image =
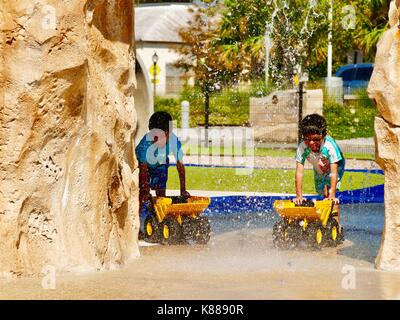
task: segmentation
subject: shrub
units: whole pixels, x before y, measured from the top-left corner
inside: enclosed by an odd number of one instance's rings
[[[324,103],[323,113],[328,123],[330,134],[336,139],[342,140],[345,139],[360,138],[373,137],[374,133],[374,118],[379,114],[376,108],[363,90],[358,93],[358,99],[347,103],[343,106],[334,102],[328,101]]]

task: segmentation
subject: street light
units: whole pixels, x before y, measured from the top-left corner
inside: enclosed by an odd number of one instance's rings
[[[159,58],[156,52],[155,51],[152,57],[153,67],[153,87],[154,93],[153,91],[154,101],[156,97],[156,79],[157,71],[156,73],[157,65]]]
[[[327,75],[329,87],[331,85],[332,69],[332,58],[333,52],[332,43],[333,33],[332,35],[333,29],[333,0],[330,0],[330,4],[328,17],[329,21],[328,43],[328,52]]]

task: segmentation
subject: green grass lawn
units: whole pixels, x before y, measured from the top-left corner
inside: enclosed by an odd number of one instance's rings
[[[251,175],[236,175],[235,169],[231,168],[215,168],[193,167],[186,167],[186,180],[187,189],[196,190],[221,191],[238,191],[261,192],[290,193],[295,193],[294,180],[294,170],[271,169],[254,169]],[[346,172],[343,178],[341,190],[352,190],[376,185],[385,183],[383,175],[354,172]],[[303,193],[315,193],[312,170],[306,170],[303,185]],[[179,189],[179,180],[176,168],[172,166],[169,169],[169,177],[167,187],[169,189]]]

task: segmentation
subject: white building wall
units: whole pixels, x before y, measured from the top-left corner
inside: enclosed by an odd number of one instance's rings
[[[156,96],[162,96],[166,94],[166,65],[170,63],[175,63],[179,57],[178,53],[171,49],[171,44],[155,43],[137,43],[137,55],[139,55],[143,62],[146,67],[146,70],[148,73],[150,81],[152,81],[154,75],[149,72],[150,67],[153,65],[152,58],[155,51],[160,59],[157,64],[160,68],[160,72],[157,76],[159,81],[156,85]],[[153,83],[151,83],[152,93],[153,91]]]

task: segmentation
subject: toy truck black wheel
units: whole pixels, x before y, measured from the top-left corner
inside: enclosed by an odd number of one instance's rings
[[[182,220],[182,232],[183,238],[185,241],[189,241],[193,239],[193,237],[195,230],[195,224],[194,221],[196,220],[191,217],[183,217]]]
[[[157,216],[152,215],[148,215],[145,219],[144,226],[144,233],[143,231],[144,236],[144,240],[154,243],[159,242],[161,239],[160,230],[160,226],[156,217]]]
[[[345,239],[344,234],[344,228],[341,226],[340,225],[340,230],[339,243],[343,243]]]
[[[207,244],[210,239],[211,226],[210,225],[209,220],[205,217],[197,217],[199,218],[193,220],[193,239],[196,243],[201,244]]]
[[[296,243],[296,242],[292,235],[293,235],[292,229],[286,221],[283,220],[276,223],[273,228],[273,243],[277,248],[285,250],[295,247]]]
[[[165,244],[175,244],[179,243],[182,239],[182,229],[178,221],[175,219],[171,217],[166,217],[168,218],[165,218],[161,225],[161,229],[162,241]]]
[[[320,222],[313,222],[309,224],[307,231],[307,239],[308,245],[312,248],[317,249],[322,247],[325,243],[326,236],[325,233],[325,229]]]
[[[326,226],[326,242],[328,246],[336,246],[342,242],[343,238],[343,231],[336,220],[334,219],[329,219]]]

